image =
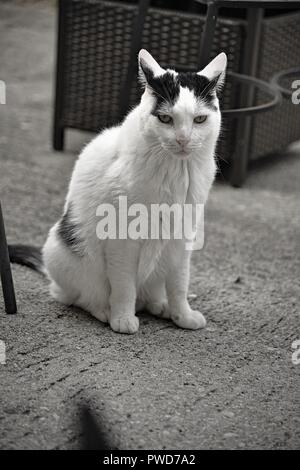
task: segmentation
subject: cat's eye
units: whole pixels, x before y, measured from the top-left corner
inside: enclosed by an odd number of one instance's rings
[[[206,121],[207,117],[207,115],[200,115],[202,116],[198,116],[194,118],[194,122],[198,124],[200,124]]]
[[[158,114],[158,116],[157,116],[160,121],[165,124],[171,124],[173,121],[172,117],[166,114]]]

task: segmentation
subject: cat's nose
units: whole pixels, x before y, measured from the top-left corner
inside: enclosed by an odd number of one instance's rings
[[[182,137],[178,137],[177,139],[176,137],[176,142],[181,146],[183,147],[186,146],[189,141],[189,139],[187,138]]]

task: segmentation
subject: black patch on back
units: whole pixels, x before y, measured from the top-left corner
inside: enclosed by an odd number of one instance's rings
[[[66,246],[71,249],[71,251],[77,254],[82,256],[83,254],[82,240],[80,236],[80,228],[78,224],[74,222],[72,212],[72,207],[70,204],[60,221],[58,227],[57,233]]]
[[[164,102],[174,105],[180,93],[180,86],[185,87],[194,92],[196,98],[201,99],[209,106],[216,110],[216,106],[214,105],[215,93],[218,77],[211,81],[204,76],[199,75],[194,72],[180,72],[176,76],[169,72],[167,72],[160,76],[155,77],[152,71],[141,62],[141,66],[147,81],[156,96],[156,104],[152,114],[157,115],[160,107]]]

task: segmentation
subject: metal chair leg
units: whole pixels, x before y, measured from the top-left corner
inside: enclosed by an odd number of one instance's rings
[[[237,123],[237,131],[236,146],[234,154],[232,158],[230,174],[230,181],[233,186],[240,187],[243,183],[246,177],[249,154],[249,149],[252,126],[252,121],[251,117],[241,117]],[[259,42],[263,13],[263,8],[249,9],[247,20],[247,35],[245,47],[243,70],[244,74],[252,76],[256,73],[259,49]],[[214,2],[208,3],[206,21],[201,39],[200,58],[200,68],[205,67],[211,58],[211,54],[218,15],[218,7]],[[241,107],[251,106],[254,99],[254,91],[252,87],[246,94],[242,91],[241,98]]]
[[[211,58],[211,54],[212,50],[213,42],[218,15],[218,6],[213,2],[208,4],[207,8],[207,12],[206,19],[203,31],[201,38],[200,55],[199,62],[200,69],[203,69],[209,62]]]
[[[0,271],[2,287],[5,307],[6,313],[11,314],[17,313],[17,307],[16,302],[13,282],[10,263],[5,231],[3,216],[0,202]]]
[[[53,138],[53,149],[57,151],[62,151],[64,148],[64,128],[59,127],[57,123],[55,121],[54,125]]]
[[[55,98],[53,120],[53,141],[52,141],[54,150],[61,151],[64,149],[64,129],[61,124],[63,110],[64,88],[64,71],[65,63],[64,52],[66,47],[65,42],[65,24],[67,0],[60,0],[58,7],[58,17],[57,22],[58,32],[57,47],[56,70]]]
[[[124,117],[128,111],[130,100],[130,95],[131,87],[136,71],[137,55],[141,47],[142,41],[142,35],[147,12],[150,4],[150,0],[139,0],[139,6],[138,13],[135,24],[133,32],[132,41],[130,51],[131,51],[129,61],[126,78],[123,87],[121,87],[120,102],[120,106],[121,116]]]
[[[250,117],[243,117],[237,121],[237,134],[235,151],[232,157],[230,175],[230,181],[233,187],[241,187],[246,178],[250,150],[253,119]],[[260,37],[262,21],[264,12],[263,8],[257,8],[255,9],[249,9],[247,17],[247,34],[244,52],[244,56],[243,73],[250,76],[254,76],[256,75],[259,52]],[[242,90],[241,97],[241,106],[247,107],[253,105],[255,95],[253,87],[246,92]]]

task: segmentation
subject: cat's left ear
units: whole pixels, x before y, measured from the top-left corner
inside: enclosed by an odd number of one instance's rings
[[[202,70],[197,74],[208,78],[212,82],[214,82],[217,89],[221,89],[224,83],[227,64],[227,55],[223,52],[217,56]]]
[[[141,81],[145,85],[149,83],[153,77],[161,75],[165,73],[165,71],[151,55],[147,50],[141,49],[138,56],[139,68],[139,77]]]

